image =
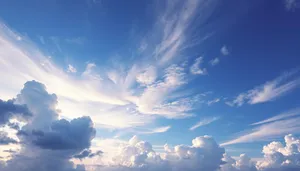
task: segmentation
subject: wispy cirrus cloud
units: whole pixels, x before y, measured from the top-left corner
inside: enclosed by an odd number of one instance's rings
[[[185,1],[166,1],[164,12],[158,17],[157,28],[158,30],[162,30],[162,35],[155,49],[154,55],[156,59],[158,59],[160,66],[168,62],[180,54],[184,48],[189,46],[190,42],[189,41],[190,34],[187,34],[197,27],[194,26],[196,19],[200,24],[204,23],[214,10],[214,6],[219,2],[214,0],[212,1],[198,1],[189,0]]]
[[[220,119],[220,117],[214,117],[210,118],[205,118],[201,120],[191,127],[190,126],[189,130],[192,131],[202,126],[204,126],[212,123],[213,122],[214,122]]]
[[[187,78],[186,80],[187,67],[174,59],[196,42],[190,42],[192,35],[198,26],[193,24],[195,20],[200,21],[196,23],[204,23],[214,10],[218,1],[190,1],[169,1],[163,2],[165,8],[155,10],[154,16],[157,20],[154,25],[149,31],[149,35],[142,38],[142,45],[134,52],[139,54],[139,58],[129,62],[120,67],[110,66],[100,70],[97,63],[89,62],[82,66],[75,63],[62,68],[54,63],[52,59],[41,52],[34,43],[25,37],[21,36],[9,28],[3,23],[1,23],[0,37],[0,48],[1,52],[0,67],[0,75],[4,83],[0,86],[0,92],[3,99],[8,99],[14,96],[26,81],[35,80],[45,84],[50,92],[56,92],[59,101],[58,106],[62,111],[61,116],[69,119],[85,115],[89,115],[98,127],[121,129],[146,125],[154,121],[159,116],[170,118],[183,118],[193,116],[191,112],[200,101],[201,97],[198,95],[187,97],[186,94],[179,92],[181,88],[189,83]],[[66,51],[65,47],[60,43],[72,43],[81,44],[87,40],[80,37],[66,40],[66,39],[53,36],[47,39],[41,35],[40,40],[45,46],[49,43],[56,48],[59,52]],[[82,73],[80,68],[84,68]]]
[[[228,141],[221,144],[223,146],[234,144],[243,143],[255,142],[260,141],[266,141],[284,136],[284,135],[294,133],[300,133],[300,109],[296,107],[296,109],[291,110],[275,116],[252,124],[250,125],[255,127],[248,130],[246,130],[240,135],[233,139]]]
[[[247,91],[247,92],[239,94],[234,100],[230,102],[225,103],[231,106],[241,106],[245,103],[252,104],[262,103],[266,102],[273,101],[282,96],[285,95],[295,89],[300,85],[300,79],[294,75],[298,74],[298,70],[291,70],[293,71],[286,72],[282,74],[274,80],[266,82],[265,84],[259,86]]]

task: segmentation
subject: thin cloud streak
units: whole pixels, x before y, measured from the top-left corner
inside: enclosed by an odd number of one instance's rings
[[[293,77],[295,75],[299,73],[298,70],[291,70],[293,71],[286,72],[281,75],[275,79],[271,81],[269,81],[262,85],[254,88],[238,95],[233,101],[225,103],[231,106],[241,106],[245,103],[251,104],[255,104],[267,102],[276,100],[280,97],[285,95],[300,86],[300,80],[297,76],[297,78]]]
[[[268,119],[251,124],[254,128],[247,130],[241,135],[236,138],[233,139],[228,141],[221,144],[223,146],[242,143],[245,143],[261,141],[267,141],[269,140],[278,138],[284,135],[289,134],[300,133],[300,110],[299,108],[288,111],[281,114],[277,115]]]
[[[212,123],[213,122],[214,122],[220,119],[220,117],[215,117],[211,118],[206,118],[201,120],[197,123],[188,129],[191,131],[192,131],[202,126],[204,126]]]

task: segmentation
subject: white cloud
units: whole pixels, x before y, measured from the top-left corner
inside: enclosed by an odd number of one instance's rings
[[[235,106],[240,106],[244,104],[246,102],[250,104],[264,103],[265,102],[273,101],[282,96],[290,92],[296,88],[300,85],[300,79],[298,78],[291,79],[291,77],[298,73],[298,70],[292,70],[294,71],[287,72],[281,75],[275,79],[271,81],[269,81],[264,84],[248,91],[240,94],[231,102],[227,102],[228,105]]]
[[[207,72],[205,68],[200,68],[200,64],[201,65],[203,61],[203,57],[199,57],[196,59],[195,60],[194,64],[190,67],[190,71],[192,74],[203,75],[207,74]]]
[[[177,57],[182,51],[186,47],[194,43],[189,43],[189,33],[191,33],[196,26],[194,21],[196,20],[200,23],[204,23],[214,10],[215,6],[218,1],[213,0],[211,1],[198,1],[189,0],[185,1],[165,1],[163,13],[158,17],[158,19],[155,30],[159,36],[157,45],[155,47],[154,55],[155,59],[158,59],[160,65],[162,65]],[[153,30],[150,35],[153,37]]]
[[[137,82],[143,85],[149,85],[155,82],[155,81],[157,77],[156,68],[152,66],[149,66],[149,67],[145,69],[146,70],[138,75],[137,76],[136,78]]]
[[[67,72],[76,73],[77,71],[77,69],[73,66],[70,64],[68,66]]]
[[[207,102],[207,103],[209,106],[215,103],[216,103],[220,102],[220,98],[215,98],[217,99],[214,99],[210,101]]]
[[[226,154],[224,154],[224,156],[223,161],[226,162],[223,166],[222,164],[220,171],[257,171],[256,167],[256,163],[252,160],[245,154],[242,154],[238,157],[234,159]]]
[[[300,140],[293,136],[293,135],[289,134],[284,137],[285,142],[285,146],[280,142],[272,142],[268,145],[264,146],[262,152],[264,153],[264,157],[263,160],[258,162],[256,167],[260,170],[265,170],[277,168],[281,168],[281,170],[286,171],[294,169],[295,170],[299,170],[300,168],[299,160],[300,158]]]
[[[230,53],[228,49],[225,45],[220,49],[222,50],[220,50],[222,55],[226,56],[230,54],[228,53]]]
[[[256,126],[255,127],[245,131],[243,134],[234,139],[221,144],[222,146],[241,143],[246,143],[260,141],[267,141],[271,139],[273,139],[284,136],[284,135],[292,133],[300,133],[300,111],[297,107],[297,109],[291,110],[267,119],[262,121],[257,122],[250,125]]]
[[[68,118],[79,117],[83,115],[88,115],[92,117],[96,125],[101,126],[118,127],[128,127],[145,124],[154,121],[148,116],[142,116],[141,114],[130,112],[132,113],[127,112],[126,105],[130,103],[127,99],[131,99],[131,93],[118,84],[118,86],[106,80],[101,80],[93,63],[88,63],[84,72],[78,76],[72,76],[58,67],[47,57],[37,50],[37,48],[28,40],[24,39],[18,43],[15,37],[16,34],[3,24],[1,24],[0,35],[0,75],[3,84],[0,85],[0,90],[1,98],[4,100],[10,99],[16,95],[26,81],[36,80],[46,85],[49,92],[56,93],[59,101],[59,107],[62,111],[62,116]],[[119,107],[117,111],[111,109],[118,106],[123,106],[122,111]],[[110,116],[117,112],[117,117],[114,119]]]
[[[213,66],[217,65],[220,61],[219,58],[215,58],[211,60],[210,61],[209,63]]]
[[[212,123],[213,122],[214,122],[220,119],[219,117],[214,117],[210,118],[205,118],[201,120],[191,127],[188,129],[192,131],[202,126],[204,126]]]
[[[151,143],[140,140],[135,136],[125,144],[121,144],[118,151],[109,164],[98,167],[99,170],[115,171],[122,170],[140,170],[159,171],[157,170],[166,171],[170,170],[175,171],[187,170],[185,171],[208,170],[213,171],[218,169],[222,161],[222,156],[224,152],[224,149],[219,147],[212,137],[208,136],[201,136],[196,138],[192,140],[192,145],[178,145],[173,148],[169,147],[161,154],[156,152],[153,148]]]
[[[193,106],[197,101],[199,97],[197,96],[184,98],[180,98],[180,97],[175,100],[170,101],[169,96],[181,86],[187,83],[185,77],[184,68],[180,67],[176,65],[172,65],[165,69],[165,73],[162,81],[158,81],[153,84],[146,87],[141,95],[137,100],[137,110],[142,113],[147,114],[161,115],[170,118],[179,118],[191,116],[187,112],[193,109]]]

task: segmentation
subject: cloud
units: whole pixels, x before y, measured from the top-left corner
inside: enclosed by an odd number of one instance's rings
[[[128,144],[121,146],[115,157],[113,157],[113,163],[108,166],[102,166],[97,169],[101,170],[105,170],[109,171],[116,170],[144,170],[155,171],[159,170],[164,171],[170,171],[168,170],[177,171],[184,170],[189,171],[204,170],[208,170],[212,171],[217,170],[222,162],[222,156],[224,152],[224,149],[219,147],[216,143],[212,138],[208,136],[204,136],[195,138],[192,142],[192,146],[182,145],[178,145],[173,148],[169,147],[165,153],[161,155],[153,150],[152,146],[149,142],[141,141],[135,136],[129,140]]]
[[[55,92],[59,102],[59,108],[63,111],[61,115],[66,118],[72,118],[81,117],[83,113],[90,116],[98,126],[111,128],[130,127],[146,124],[153,120],[147,116],[143,116],[140,114],[136,114],[128,113],[125,106],[131,103],[127,98],[132,98],[131,92],[124,88],[123,84],[116,85],[107,79],[103,80],[97,72],[95,64],[91,63],[87,64],[86,69],[83,73],[76,75],[72,75],[55,65],[51,60],[51,59],[41,53],[31,41],[24,38],[22,41],[17,41],[15,37],[19,35],[10,29],[4,24],[0,23],[0,51],[1,51],[0,74],[3,84],[0,85],[0,92],[2,100],[7,100],[14,97],[27,81],[36,80],[46,85],[49,92]],[[116,114],[110,110],[119,106],[124,106],[122,110],[118,107],[117,119],[110,119],[109,115]],[[106,113],[102,115],[98,115],[98,113]]]
[[[209,106],[215,103],[216,103],[220,102],[220,98],[216,98],[216,99],[209,101],[207,103]]]
[[[220,171],[257,171],[256,164],[256,163],[249,158],[246,154],[242,154],[236,159],[234,159],[226,154],[224,154],[224,156],[223,161],[227,164],[222,165]]]
[[[156,69],[155,67],[151,66],[149,66],[149,67],[145,69],[146,70],[138,75],[137,76],[136,78],[137,82],[143,85],[149,85],[155,82],[157,76]]]
[[[262,151],[264,155],[264,156],[263,160],[258,162],[257,165],[258,169],[261,170],[280,171],[278,170],[287,171],[299,170],[300,168],[299,162],[300,156],[300,140],[293,136],[293,135],[289,134],[284,137],[285,143],[285,145],[280,142],[272,142],[268,145],[264,146]]]
[[[176,100],[170,101],[169,96],[178,89],[178,88],[187,83],[185,76],[184,68],[176,65],[172,65],[165,69],[165,73],[162,81],[158,81],[146,87],[141,95],[137,100],[137,110],[142,113],[145,114],[158,115],[163,116],[169,118],[181,118],[191,116],[188,112],[192,110],[194,105],[197,101],[199,97],[177,98]]]
[[[87,158],[92,158],[96,156],[100,156],[104,153],[101,151],[100,150],[93,153],[91,150],[85,150],[83,151],[79,154],[73,156],[73,158],[81,159],[85,158],[89,157]]]
[[[200,63],[201,65],[203,61],[203,57],[200,57],[196,59],[195,60],[194,64],[190,67],[190,71],[192,74],[199,75],[206,75],[207,73],[206,69],[205,68],[201,69],[203,68],[200,68]]]
[[[68,66],[67,72],[76,73],[77,71],[77,69],[73,66],[70,64]]]
[[[129,60],[126,64],[107,65],[100,69],[97,63],[87,62],[83,72],[76,71],[77,74],[71,74],[76,70],[68,65],[69,72],[55,64],[52,58],[50,58],[42,53],[33,42],[25,37],[18,41],[19,35],[3,23],[0,24],[0,49],[1,53],[0,72],[0,76],[4,83],[0,85],[0,93],[4,100],[11,99],[22,87],[24,82],[34,80],[42,83],[47,87],[47,91],[51,93],[55,93],[59,102],[57,107],[61,109],[61,117],[69,119],[81,117],[84,114],[90,116],[96,127],[102,128],[117,129],[131,128],[139,126],[143,126],[153,122],[159,117],[174,118],[183,118],[193,116],[191,112],[199,99],[196,97],[186,97],[184,93],[179,92],[182,87],[187,84],[187,80],[181,80],[185,73],[185,69],[183,65],[175,63],[181,63],[176,57],[181,55],[188,47],[194,46],[198,42],[190,42],[197,36],[198,30],[212,14],[218,2],[217,0],[209,1],[168,1],[162,2],[161,9],[155,9],[154,16],[155,21],[148,34],[142,38],[141,45],[141,50],[137,52],[140,57],[133,60]],[[57,37],[51,37],[52,44],[60,51],[67,50],[60,47],[60,43],[82,43],[77,38],[68,40]],[[166,71],[176,67],[181,68],[180,71]],[[181,83],[172,85],[171,81],[181,81]],[[202,23],[201,25],[197,25],[195,21]],[[150,96],[153,91],[153,97]],[[111,115],[115,116],[113,119]]]
[[[17,140],[13,139],[7,136],[9,135],[5,132],[4,131],[0,131],[0,145],[16,144],[18,143]]]
[[[12,159],[8,160],[4,169],[4,171],[13,170],[23,171],[42,170],[48,171],[52,170],[65,171],[83,171],[85,170],[84,166],[76,165],[73,162],[69,161],[73,156],[79,154],[83,151],[90,148],[91,141],[95,136],[95,130],[93,126],[93,123],[89,117],[83,117],[74,119],[69,121],[62,119],[58,120],[59,111],[57,108],[57,96],[54,94],[50,94],[46,91],[46,87],[42,84],[35,81],[26,82],[21,92],[16,96],[16,103],[23,105],[26,104],[32,115],[27,122],[27,124],[23,126],[19,132],[24,132],[21,134],[17,134],[22,149],[17,153],[12,155]]]
[[[82,149],[89,148],[91,144],[91,140],[95,137],[96,131],[93,127],[93,123],[89,117],[83,117],[75,119],[74,119],[69,122],[69,121],[63,119],[56,121],[52,123],[50,131],[46,132],[46,131],[42,132],[42,135],[39,135],[35,137],[34,144],[42,148],[47,149],[55,150],[76,149]]]
[[[0,126],[4,125],[11,119],[16,118],[24,120],[30,117],[31,115],[31,114],[26,105],[23,105],[15,104],[15,100],[14,99],[12,100],[4,101],[0,99]]]
[[[221,144],[223,146],[234,144],[242,143],[246,143],[258,141],[267,141],[271,139],[278,138],[287,134],[294,133],[300,133],[299,129],[300,127],[300,110],[298,109],[294,109],[289,111],[288,111],[270,118],[252,124],[250,125],[255,126],[255,127],[245,131],[243,134],[234,139]]]
[[[271,81],[269,81],[264,84],[247,91],[247,92],[239,94],[232,102],[227,102],[228,105],[233,106],[241,106],[246,102],[250,104],[254,104],[267,102],[276,100],[280,97],[285,95],[290,92],[296,88],[300,85],[300,79],[298,78],[291,79],[291,77],[298,73],[298,70],[292,70],[292,71],[284,73],[275,79]]]
[[[228,50],[227,46],[224,45],[221,49],[220,51],[222,55],[226,56],[230,54],[229,50]]]
[[[210,65],[214,66],[218,64],[220,61],[220,59],[219,58],[215,58],[211,60],[210,59],[210,63],[209,61]]]
[[[300,3],[296,0],[283,0],[285,7],[286,10],[289,11],[294,11],[295,9],[300,7],[299,4]]]
[[[180,52],[186,47],[192,44],[188,41],[189,35],[188,33],[192,31],[195,26],[195,20],[197,20],[197,23],[204,23],[210,16],[214,10],[215,6],[218,1],[197,1],[190,0],[186,1],[166,1],[166,4],[162,5],[165,9],[159,17],[156,26],[156,30],[161,30],[157,32],[160,36],[159,41],[155,47],[154,57],[159,60],[160,65],[162,65],[177,57]]]
[[[210,118],[205,118],[201,120],[191,127],[188,129],[192,131],[202,126],[208,125],[209,124],[220,119],[219,117],[214,117]]]

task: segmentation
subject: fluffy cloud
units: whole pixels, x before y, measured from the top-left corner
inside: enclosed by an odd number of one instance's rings
[[[91,119],[88,117],[83,117],[75,119],[74,119],[70,121],[70,122],[64,119],[59,120],[57,121],[53,121],[52,125],[51,126],[50,131],[46,132],[46,131],[42,132],[36,136],[36,139],[34,140],[34,144],[42,148],[47,149],[55,150],[74,149],[82,149],[89,148],[91,144],[91,141],[95,136],[96,131],[93,127],[93,123]]]
[[[222,165],[220,170],[223,171],[257,171],[256,167],[256,163],[251,160],[246,154],[242,154],[236,159],[234,159],[226,154],[224,154],[224,156],[223,160],[225,163],[226,164]]]
[[[74,165],[70,160],[75,155],[79,154],[83,151],[90,148],[91,142],[95,135],[95,131],[92,120],[88,117],[82,117],[69,121],[62,119],[58,119],[59,114],[57,108],[57,98],[55,94],[49,94],[44,85],[35,81],[30,81],[25,84],[20,94],[17,94],[16,103],[21,104],[26,104],[28,108],[32,113],[32,117],[28,120],[26,125],[22,127],[17,135],[20,141],[21,149],[18,153],[13,155],[12,159],[7,161],[3,170],[6,171],[10,170],[23,171],[50,171],[54,170],[63,171],[83,171],[85,170],[84,166],[78,165]]]
[[[136,136],[132,137],[128,142],[119,143],[118,150],[109,162],[94,166],[76,165],[70,160],[75,158],[77,159],[92,158],[98,156],[105,157],[106,153],[101,151],[94,151],[90,150],[91,142],[95,135],[95,131],[92,120],[88,117],[82,117],[68,121],[63,119],[58,119],[57,100],[56,96],[47,92],[44,85],[34,81],[26,83],[20,94],[17,96],[16,101],[21,105],[26,104],[32,115],[25,126],[21,127],[20,134],[17,134],[21,144],[21,150],[16,153],[11,153],[12,159],[0,164],[1,171],[50,171],[54,170],[61,171],[84,171],[88,170],[99,171],[141,171],[145,170],[150,171],[196,171],[200,170],[213,171],[285,171],[296,170],[300,168],[300,140],[291,135],[285,136],[285,145],[279,142],[273,142],[263,147],[264,158],[257,162],[252,161],[247,155],[243,154],[234,159],[226,154],[224,148],[219,146],[211,136],[200,136],[193,139],[191,145],[178,145],[171,147],[166,144],[163,152],[159,153],[154,150],[152,144],[148,142],[139,140]],[[272,123],[277,120],[283,120],[297,115],[294,111],[271,118],[254,124],[255,125]]]
[[[27,105],[23,105],[15,104],[15,100],[12,100],[4,101],[0,99],[0,126],[1,126],[7,123],[9,120],[14,118],[15,117],[23,120],[31,116],[31,114],[26,106]]]
[[[198,57],[200,58],[196,58],[194,64],[190,67],[190,71],[192,74],[203,75],[207,74],[207,72],[205,68],[200,68],[200,64],[201,65],[203,61],[203,57]]]
[[[279,169],[285,170],[300,169],[300,140],[293,136],[293,135],[289,134],[284,137],[285,143],[285,145],[280,142],[272,142],[268,145],[264,146],[262,151],[264,155],[264,159],[261,161],[257,162],[257,167],[260,169],[272,170]]]
[[[224,151],[224,149],[217,144],[212,137],[206,136],[198,137],[192,140],[192,146],[184,145],[178,145],[172,148],[165,144],[165,152],[161,154],[154,151],[151,144],[147,142],[139,140],[136,136],[133,136],[126,145],[121,146],[119,151],[113,159],[113,164],[109,166],[102,166],[97,169],[101,170],[105,170],[110,171],[117,170],[140,171],[144,170],[153,171],[180,171],[184,170],[189,171],[203,170],[212,171],[216,171],[223,163],[222,159]]]

